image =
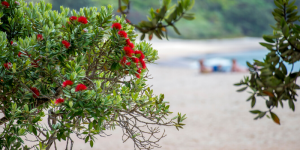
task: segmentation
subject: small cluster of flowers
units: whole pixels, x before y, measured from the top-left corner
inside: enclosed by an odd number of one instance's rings
[[[66,48],[68,49],[71,45],[68,41],[64,40],[63,39],[62,43],[65,47]]]
[[[142,69],[146,69],[146,64],[144,60],[145,56],[142,51],[138,50],[133,51],[134,45],[130,40],[131,39],[127,38],[127,33],[125,31],[121,30],[122,28],[121,24],[119,23],[113,23],[112,26],[112,28],[119,30],[118,33],[120,37],[122,37],[126,38],[126,45],[123,49],[125,52],[126,56],[122,56],[124,57],[120,60],[120,64],[122,65],[126,65],[130,66],[131,64],[131,62],[127,61],[127,58],[130,58],[136,65],[138,69],[137,70],[136,77],[139,78],[140,78],[140,74]],[[141,64],[141,68],[140,66]]]
[[[75,89],[75,92],[86,90],[87,90],[87,87],[83,84],[78,84]],[[65,80],[62,85],[63,89],[64,88],[69,85],[70,85],[70,86],[74,84],[73,81],[69,80]]]
[[[40,94],[39,90],[35,87],[31,87],[30,89],[32,90],[34,94],[33,95],[34,98],[36,98],[41,95]]]
[[[83,84],[78,84],[75,88],[75,92],[86,90],[87,90],[87,87]],[[62,85],[63,89],[64,88],[69,85],[70,85],[70,86],[74,84],[71,80],[65,80]],[[59,104],[64,102],[64,99],[62,98],[58,98],[57,100],[56,98],[55,104]]]
[[[83,84],[78,84],[75,88],[75,92],[86,90],[87,90],[87,87]],[[39,90],[35,87],[32,87],[30,88],[34,94],[33,95],[34,98],[38,98],[40,95],[40,94]],[[63,82],[62,87],[64,88],[69,85],[70,85],[70,86],[74,84],[71,80],[67,80]],[[64,102],[64,99],[63,98],[59,98],[55,100],[55,104],[57,104],[57,105]]]
[[[8,2],[4,1],[1,2],[2,6],[3,6],[7,8],[9,8],[10,4]]]
[[[11,62],[8,62],[3,64],[5,69],[7,69],[7,70],[11,68],[12,66]]]
[[[83,24],[87,24],[88,22],[87,18],[83,16],[78,17],[78,19],[76,16],[72,16],[68,19],[71,21],[75,21],[76,20],[81,23]]]
[[[6,1],[3,1],[1,2],[2,6],[3,6],[7,8],[9,8],[10,4]],[[19,5],[21,4],[17,1],[13,2],[17,5]]]

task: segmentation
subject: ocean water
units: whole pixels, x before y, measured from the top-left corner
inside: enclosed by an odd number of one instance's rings
[[[161,66],[188,68],[193,69],[200,69],[199,60],[204,58],[204,62],[205,66],[209,66],[211,67],[219,65],[222,65],[223,70],[227,72],[229,72],[231,68],[232,64],[232,59],[236,59],[238,65],[242,67],[247,68],[246,62],[249,61],[247,62],[253,63],[254,59],[263,61],[262,60],[266,57],[264,56],[270,51],[262,49],[257,49],[259,50],[252,50],[240,52],[217,53],[211,53],[200,55],[196,55],[184,57],[175,58],[167,60],[160,61],[158,59],[157,64]],[[296,63],[295,64],[293,70],[294,71],[299,71],[300,69],[300,61]],[[291,70],[292,66],[286,63],[285,64],[288,70]]]

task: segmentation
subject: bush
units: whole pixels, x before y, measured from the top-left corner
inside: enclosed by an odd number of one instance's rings
[[[124,138],[131,138],[138,149],[147,149],[158,147],[157,142],[166,135],[157,136],[159,127],[151,128],[156,125],[174,126],[178,129],[182,128],[185,115],[179,114],[172,119],[168,119],[170,113],[168,103],[164,101],[164,95],[153,95],[153,91],[146,83],[148,76],[147,64],[152,63],[158,59],[157,51],[153,49],[149,43],[144,42],[136,43],[135,38],[134,27],[126,23],[125,18],[113,17],[111,6],[98,8],[82,8],[79,12],[71,11],[67,8],[61,7],[61,13],[51,10],[51,4],[46,4],[42,1],[34,6],[31,2],[28,6],[23,0],[17,1],[8,0],[2,2],[0,13],[1,18],[0,39],[0,108],[5,117],[1,118],[0,123],[5,129],[0,135],[0,149],[18,149],[25,148],[50,149],[54,142],[64,140],[70,142],[70,149],[73,145],[73,141],[70,135],[74,134],[79,138],[88,142],[92,148],[97,135],[105,135],[105,130],[114,129],[119,126],[123,129]],[[23,141],[29,134],[39,139],[29,146]],[[41,120],[46,120],[47,124],[43,124]]]
[[[254,64],[247,63],[251,72],[251,77],[246,77],[235,85],[239,86],[242,85],[246,86],[237,91],[244,91],[249,87],[252,91],[250,97],[246,100],[251,102],[252,109],[255,105],[258,97],[263,97],[268,110],[264,111],[258,110],[253,110],[249,112],[257,115],[255,119],[263,118],[265,116],[272,119],[275,123],[280,124],[280,118],[274,113],[274,109],[280,106],[283,108],[284,102],[287,102],[290,108],[295,112],[295,106],[294,104],[297,100],[297,91],[300,87],[296,82],[300,74],[300,68],[294,68],[294,64],[300,60],[300,26],[296,24],[300,19],[300,15],[298,15],[297,7],[295,4],[295,0],[291,2],[288,0],[274,0],[276,7],[272,13],[276,22],[276,26],[271,26],[274,30],[273,35],[264,35],[263,38],[268,43],[259,43],[270,51],[263,61],[254,60]],[[287,63],[293,65],[292,70],[287,70],[286,65]]]

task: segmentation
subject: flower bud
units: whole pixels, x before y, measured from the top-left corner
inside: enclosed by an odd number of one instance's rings
[[[12,44],[13,48],[14,47],[18,46],[18,44],[14,42]]]

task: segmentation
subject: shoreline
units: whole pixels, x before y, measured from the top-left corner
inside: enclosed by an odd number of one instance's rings
[[[261,38],[243,37],[245,38],[223,39],[214,39],[196,40],[174,39],[165,40],[153,39],[152,41],[146,40],[148,42],[152,44],[153,48],[157,50],[160,59],[159,60],[172,58],[177,57],[183,57],[187,56],[204,54],[211,53],[216,53],[237,52],[255,50],[266,49],[260,45],[259,42],[263,42],[263,39]],[[139,37],[136,38],[139,39]],[[139,41],[138,39],[137,42]]]

